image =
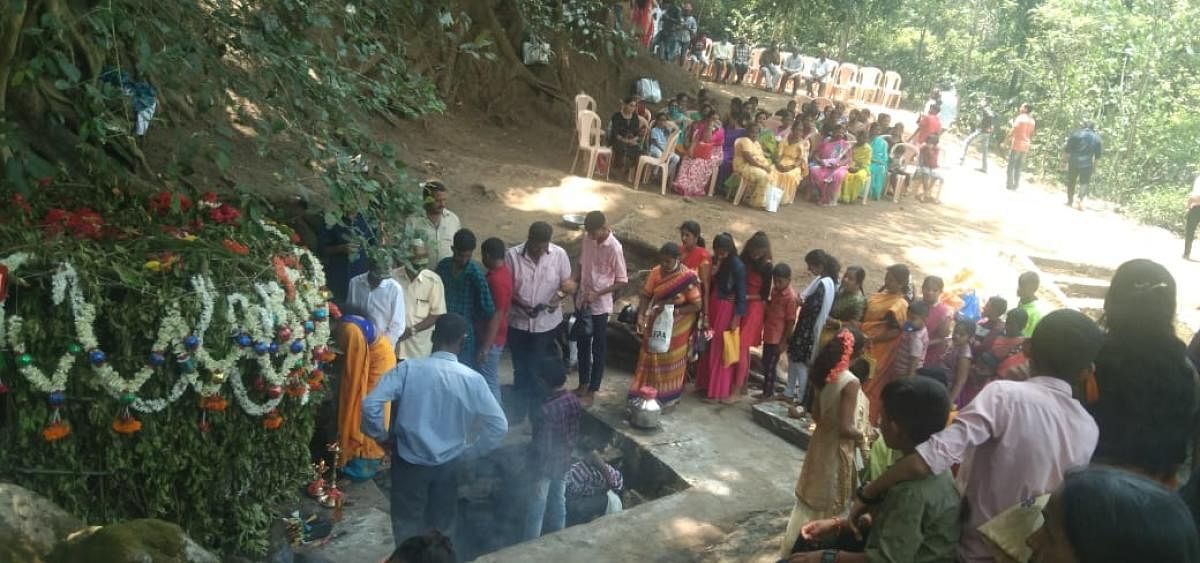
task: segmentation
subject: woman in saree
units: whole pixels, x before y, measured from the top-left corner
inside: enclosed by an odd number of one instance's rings
[[[849,266],[845,270],[835,296],[821,336],[820,345],[824,346],[839,329],[851,327],[858,328],[863,319],[867,301],[863,287],[865,279],[865,270],[859,266]]]
[[[890,149],[883,125],[878,122],[872,126],[870,134],[871,139],[870,188],[869,197],[873,200],[879,200],[883,195],[888,166]]]
[[[907,315],[909,303],[907,297],[910,274],[908,267],[902,264],[896,264],[887,268],[884,285],[879,292],[868,297],[861,328],[863,333],[870,339],[870,355],[873,360],[875,374],[885,374],[889,372]],[[870,401],[870,415],[873,422],[878,421],[881,391],[889,381],[882,377],[874,377],[867,382],[864,389]]]
[[[740,256],[746,270],[746,291],[747,307],[740,323],[740,343],[739,360],[735,377],[733,396],[737,398],[745,388],[750,368],[750,348],[762,345],[766,304],[771,294],[773,263],[769,238],[765,232],[757,231],[746,243]]]
[[[701,289],[702,301],[701,315],[698,324],[702,331],[706,325],[706,318],[704,314],[707,310],[708,288],[711,275],[711,255],[705,247],[705,241],[702,235],[699,223],[693,220],[686,220],[681,225],[679,229],[681,241],[682,261],[685,266],[697,273]]]
[[[727,117],[723,123],[724,127],[723,133],[724,137],[722,145],[722,161],[718,169],[717,182],[717,186],[725,186],[725,183],[733,173],[734,144],[745,135],[745,128],[741,116],[736,117]],[[740,107],[734,115],[741,111]]]
[[[634,399],[642,387],[648,386],[657,390],[657,400],[665,407],[675,406],[683,392],[691,338],[701,306],[700,283],[696,273],[682,264],[679,245],[670,241],[661,247],[658,254],[658,265],[651,270],[639,299],[639,332],[642,336],[642,343],[629,396]],[[674,305],[674,319],[668,352],[663,353],[651,352],[648,345],[652,326],[667,304]]]
[[[724,140],[723,131],[718,137],[715,133],[721,129],[716,110],[709,108],[702,119],[693,123],[688,131],[687,146],[687,155],[680,164],[673,186],[675,192],[683,196],[696,197],[706,195],[709,182],[720,162],[721,155],[720,148]]]
[[[337,342],[342,351],[343,373],[339,382],[337,423],[339,444],[342,452],[340,459],[343,473],[353,481],[362,481],[372,478],[378,470],[386,453],[375,440],[363,434],[361,430],[361,405],[363,400],[387,371],[391,370],[397,363],[393,345],[379,334],[371,322],[357,311],[349,311],[342,318],[337,330]],[[385,427],[387,414],[391,411],[385,408]]]
[[[733,394],[737,363],[726,366],[724,362],[724,333],[740,325],[747,308],[746,267],[738,256],[732,236],[722,232],[713,239],[714,271],[710,285],[707,310],[708,324],[714,336],[706,352],[701,357],[697,372],[696,388],[704,393],[708,402],[715,401],[727,402]]]
[[[653,0],[634,0],[630,17],[634,33],[644,48],[649,49],[653,35],[653,20],[652,16]]]
[[[809,175],[810,181],[819,194],[819,204],[824,207],[830,207],[835,206],[850,164],[850,144],[845,137],[845,127],[841,125],[830,125],[830,134],[818,148],[815,154],[816,164],[811,167]]]
[[[734,161],[733,168],[741,180],[746,182],[745,200],[754,207],[765,208],[770,171],[774,166],[764,153],[757,139],[761,128],[758,123],[752,123],[746,129],[746,135],[736,142],[734,148]]]
[[[864,191],[868,189],[871,180],[870,171],[872,156],[872,151],[870,143],[870,135],[863,131],[856,137],[854,146],[851,152],[851,162],[844,180],[844,184],[840,197],[841,203],[850,203],[861,200]]]
[[[780,144],[779,149],[779,159],[775,164],[769,178],[768,184],[777,186],[783,190],[782,204],[789,204],[793,202],[798,187],[808,173],[808,155],[809,143],[806,137],[809,132],[799,115],[794,121],[786,136]]]
[[[757,137],[759,144],[767,158],[773,162],[776,159],[778,151],[778,142],[775,131],[769,124],[770,114],[763,109],[755,113],[754,121],[759,127],[759,131]]]

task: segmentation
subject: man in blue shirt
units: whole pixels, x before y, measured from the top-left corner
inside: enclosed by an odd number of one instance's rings
[[[1068,160],[1067,177],[1066,181],[1068,200],[1067,205],[1083,210],[1084,200],[1088,194],[1091,180],[1096,162],[1102,156],[1102,143],[1100,135],[1095,131],[1094,123],[1090,120],[1083,122],[1082,127],[1068,137],[1064,151]],[[1078,200],[1075,199],[1077,182],[1079,187],[1078,194]]]
[[[447,313],[438,319],[432,337],[434,352],[431,357],[405,360],[386,375],[362,402],[362,431],[392,453],[391,484],[391,515],[394,540],[397,546],[407,538],[432,528],[451,536],[456,516],[458,477],[461,462],[477,458],[497,447],[507,432],[508,426],[503,410],[490,391],[484,377],[457,360],[466,337],[469,322],[459,314]],[[390,401],[392,414],[390,433],[387,428],[385,410]],[[473,430],[478,423],[483,429],[477,432]]]

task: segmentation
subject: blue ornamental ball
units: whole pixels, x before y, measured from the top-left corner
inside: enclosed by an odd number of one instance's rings
[[[271,342],[268,346],[268,350],[270,354],[274,354],[278,353],[279,349],[279,344],[275,342]]]
[[[269,349],[269,345],[263,342],[255,342],[254,345],[254,350],[257,354],[262,355],[268,353]]]
[[[240,346],[244,348],[245,347],[251,346],[253,342],[249,335],[245,334],[241,334],[236,337],[236,343]]]
[[[194,350],[198,347],[200,342],[198,337],[194,335],[189,335],[184,338],[183,342],[186,348],[190,350]]]
[[[60,391],[56,391],[49,394],[48,398],[48,402],[51,407],[58,407],[62,405],[65,401],[65,394]]]
[[[328,314],[327,310],[323,308],[319,308],[313,311],[313,318],[319,321],[325,320]]]
[[[158,367],[164,364],[166,360],[165,356],[159,352],[152,352],[149,356],[148,361],[150,365],[154,367]]]
[[[290,348],[293,353],[302,353],[305,347],[305,344],[303,340],[298,339],[291,342]]]
[[[97,349],[93,350],[89,353],[89,361],[94,365],[101,365],[105,363],[107,358],[105,353],[101,350]]]
[[[304,328],[306,332],[310,333],[315,331],[315,323],[312,321],[305,321],[304,326]]]

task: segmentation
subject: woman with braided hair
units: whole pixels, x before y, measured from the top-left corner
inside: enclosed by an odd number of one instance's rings
[[[796,502],[780,548],[780,559],[787,559],[803,525],[811,521],[839,516],[846,512],[858,484],[855,457],[857,452],[864,452],[874,432],[868,421],[867,402],[859,381],[849,368],[862,353],[867,340],[856,328],[840,330],[821,350],[812,364],[811,377],[817,393],[812,410],[815,426],[795,490]]]

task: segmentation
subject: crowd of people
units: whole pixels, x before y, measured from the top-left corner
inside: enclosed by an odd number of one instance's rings
[[[1198,336],[1189,347],[1175,336],[1176,283],[1165,267],[1147,260],[1132,260],[1115,271],[1099,325],[1079,312],[1053,309],[1038,296],[1040,280],[1034,271],[1018,276],[1013,307],[1000,295],[979,303],[934,275],[914,286],[908,266],[899,263],[875,274],[860,266],[845,267],[827,250],[811,250],[800,269],[774,260],[769,234],[757,231],[740,246],[729,233],[716,234],[709,245],[696,221],[684,221],[637,289],[632,325],[642,339],[628,397],[640,397],[649,386],[669,414],[691,388],[702,402],[734,403],[749,393],[752,348],[761,348],[765,381],[755,401],[786,401],[791,416],[812,419],[812,439],[795,488],[795,505],[779,554],[790,561],[954,561],[991,561],[998,550],[1018,560],[1053,561],[1110,561],[1096,558],[1063,559],[1060,553],[1146,553],[1149,561],[1200,561],[1200,545],[1189,509],[1200,509],[1200,487],[1194,479],[1176,493],[1196,428]],[[529,504],[522,527],[526,540],[565,527],[573,503],[594,517],[619,507],[620,474],[597,455],[576,452],[580,413],[591,405],[604,377],[607,335],[616,296],[631,282],[622,247],[599,210],[586,214],[581,252],[575,261],[553,239],[550,224],[533,222],[524,242],[508,249],[497,237],[483,241],[480,263],[475,260],[476,238],[445,206],[448,187],[427,181],[425,214],[412,221],[421,234],[411,262],[398,269],[356,261],[335,232],[323,244],[331,291],[344,296],[338,340],[346,359],[339,397],[339,437],[345,446],[348,477],[370,478],[390,452],[393,532],[398,545],[415,536],[428,545],[444,545],[421,534],[430,529],[453,535],[458,477],[465,464],[495,449],[511,427],[529,418]],[[498,361],[505,347],[513,355],[514,385],[502,408]],[[576,343],[579,385],[569,391],[564,339]],[[1157,506],[1159,518],[1176,518],[1149,535],[1134,515]],[[1090,495],[1105,497],[1108,515],[1089,514]],[[1047,522],[1038,532],[1038,506]],[[1078,530],[1105,530],[1082,538]]]

